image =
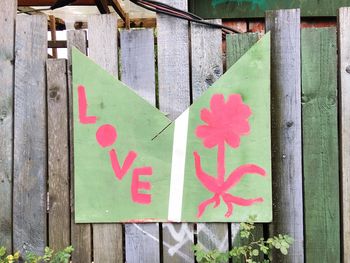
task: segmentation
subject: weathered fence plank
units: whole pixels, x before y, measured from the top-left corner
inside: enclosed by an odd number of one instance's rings
[[[114,13],[107,15],[102,15],[90,16],[88,20],[89,57],[116,78],[118,78],[118,40],[117,17]],[[123,262],[123,231],[122,224],[93,224],[93,246],[94,262],[99,263],[119,263]]]
[[[136,91],[138,95],[139,95],[149,102],[150,104],[155,105],[156,100],[155,87],[155,62],[154,39],[154,33],[153,29],[142,29],[138,30],[123,30],[120,32],[121,50],[121,78],[123,82]]]
[[[205,26],[193,23],[191,25],[191,43],[192,89],[192,96],[193,100],[197,99],[200,95],[214,83],[223,73],[222,48],[222,31],[219,29],[215,29]],[[206,249],[218,249],[221,251],[227,251],[229,247],[228,242],[228,224],[222,223],[216,223],[204,224],[197,224],[197,242]],[[212,22],[217,24],[221,24],[221,20],[213,20],[209,22]]]
[[[47,243],[46,202],[47,146],[46,129],[46,87],[45,68],[47,53],[47,21],[45,16],[36,15],[34,16],[18,16],[16,21],[15,68],[15,101],[14,144],[14,174],[13,197],[13,238],[14,250],[19,250],[22,254],[26,251],[31,251],[42,254]]]
[[[190,89],[189,39],[189,27],[188,22],[164,15],[158,14],[157,19],[158,41],[157,39],[158,55],[158,72],[159,94],[159,102],[160,110],[167,114],[172,121],[179,116],[190,104]],[[194,256],[192,251],[193,237],[193,224],[162,224],[163,234],[163,262],[193,262]],[[186,10],[188,5],[187,0],[178,0],[174,1],[166,0],[162,0],[163,3],[170,4],[175,7]]]
[[[272,70],[271,74],[272,142],[272,159],[273,183],[273,201],[274,205],[273,222],[270,226],[271,234],[289,233],[295,240],[295,241],[289,252],[288,256],[282,258],[279,253],[275,253],[274,260],[278,262],[304,262],[303,231],[303,208],[302,163],[301,114],[301,74],[300,51],[300,9],[291,9],[289,10],[268,11],[266,15],[266,25],[267,31],[271,31],[271,56]]]
[[[188,22],[175,18],[159,14],[157,17],[157,25],[158,37],[157,41],[158,55],[158,68],[159,90],[159,102],[160,110],[167,114],[170,119],[173,120],[179,116],[190,104],[190,88],[189,65],[189,37]],[[165,0],[160,1],[181,9],[187,10],[187,0],[177,0],[175,1]]]
[[[257,33],[245,33],[243,34],[230,34],[226,36],[226,63],[227,69],[237,62],[259,39],[259,34]]]
[[[74,158],[73,154],[74,150],[73,145],[73,114],[72,73],[71,68],[72,62],[71,51],[73,46],[85,54],[87,49],[87,43],[86,32],[82,30],[74,31],[68,31],[67,34],[68,65],[68,101],[69,123],[69,143],[70,154],[69,158],[70,162],[70,172],[71,194],[71,243],[75,249],[72,256],[72,262],[82,263],[91,262],[92,257],[91,236],[91,224],[75,224],[74,215]]]
[[[151,104],[155,106],[155,68],[154,35],[152,29],[143,29],[139,30],[123,30],[120,32],[121,50],[121,80],[127,85],[134,90]],[[153,224],[125,224],[125,248],[126,260],[128,263],[147,262],[160,262],[159,224],[155,223]]]
[[[6,247],[10,252],[12,249],[12,179],[13,175],[12,171],[13,157],[13,107],[14,67],[14,45],[15,24],[17,3],[13,0],[4,0],[0,2],[0,67],[0,95],[0,166],[0,198],[1,202],[0,211],[0,244]]]
[[[194,23],[191,23],[191,51],[192,85],[192,96],[194,100],[201,96],[203,92],[209,88],[223,73],[222,48],[222,33],[221,29],[214,29],[210,27]],[[219,24],[221,24],[221,20],[209,20],[208,22]]]
[[[70,245],[70,205],[69,172],[69,159],[68,136],[68,113],[67,104],[68,100],[67,93],[68,89],[67,84],[67,71],[65,58],[58,60],[47,60],[47,105],[48,109],[47,113],[48,127],[48,172],[49,212],[48,216],[49,232],[49,246],[55,250],[61,250]]]
[[[256,33],[247,33],[243,34],[231,34],[226,36],[226,63],[227,69],[237,62],[241,58],[259,39],[259,35]],[[246,243],[245,240],[242,240],[239,233],[240,226],[239,223],[231,223],[231,242],[232,246],[240,246]],[[255,238],[263,237],[263,224],[256,224],[253,233]]]
[[[325,262],[340,262],[340,241],[339,184],[338,139],[337,104],[337,58],[336,29],[331,27],[326,29],[303,29],[301,41],[302,49],[302,103],[303,137],[304,188],[307,189],[304,193],[305,260],[310,263],[317,262],[321,259]]]
[[[340,117],[341,151],[340,150],[341,163],[342,197],[342,223],[343,259],[344,263],[350,263],[350,72],[350,7],[339,9],[338,24],[339,61],[339,65],[340,101]]]

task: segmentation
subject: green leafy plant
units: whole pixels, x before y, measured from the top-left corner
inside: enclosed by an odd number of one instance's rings
[[[4,247],[0,247],[0,263],[13,263],[18,261],[19,257],[20,257],[19,252],[16,252],[16,253],[12,255],[13,254],[8,254],[6,248]]]
[[[268,263],[272,262],[271,251],[273,250],[277,250],[284,255],[288,255],[288,250],[293,243],[294,242],[293,238],[288,235],[284,235],[280,234],[266,239],[262,238],[256,239],[254,236],[253,232],[255,228],[254,221],[256,221],[256,216],[251,216],[248,221],[240,224],[240,237],[245,241],[243,245],[234,247],[228,252],[221,252],[217,250],[205,251],[202,246],[198,244],[194,246],[194,250],[197,262],[200,263],[222,263],[227,262],[230,258],[242,261],[246,263]],[[261,257],[265,257],[269,259],[260,260]]]
[[[51,263],[69,263],[71,255],[74,250],[72,246],[70,246],[60,251],[55,252],[54,250],[48,247],[45,248],[43,257],[35,254],[36,253],[30,252],[27,253],[25,259],[26,257],[25,263],[46,263],[44,262]],[[20,253],[18,252],[17,252],[13,255],[7,255],[7,251],[4,247],[0,247],[0,263],[17,263],[20,257]]]

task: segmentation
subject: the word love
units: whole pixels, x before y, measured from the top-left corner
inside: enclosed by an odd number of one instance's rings
[[[151,194],[140,193],[141,190],[151,191],[151,183],[147,181],[141,181],[140,176],[151,176],[153,172],[151,166],[145,166],[143,167],[137,167],[132,170],[132,179],[130,188],[131,190],[131,198],[133,202],[141,204],[151,204]],[[138,155],[135,151],[131,150],[128,153],[122,165],[120,163],[117,151],[115,148],[111,148],[108,152],[111,166],[117,179],[122,180],[126,174],[130,171]],[[96,139],[101,148],[110,148],[117,140],[118,136],[116,128],[110,124],[103,124],[97,130],[96,135]],[[97,116],[88,116],[87,111],[88,105],[86,96],[85,87],[79,84],[78,89],[78,102],[79,122],[82,124],[95,124],[97,120]]]

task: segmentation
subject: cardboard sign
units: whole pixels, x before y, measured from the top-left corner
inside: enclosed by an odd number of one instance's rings
[[[74,144],[75,184],[75,218],[77,223],[118,222],[233,222],[246,221],[250,215],[257,215],[258,222],[270,222],[272,218],[270,129],[270,37],[267,35],[254,46],[209,89],[173,122],[124,84],[114,78],[77,50],[73,51]]]

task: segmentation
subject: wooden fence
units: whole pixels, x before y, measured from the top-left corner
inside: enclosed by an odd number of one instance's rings
[[[42,16],[16,15],[16,0],[0,0],[0,244],[11,250],[42,252],[46,244],[58,250],[70,244],[74,246],[73,262],[129,262],[194,262],[193,243],[200,243],[208,249],[217,248],[224,251],[241,242],[237,233],[239,224],[74,224],[73,179],[71,77],[71,59],[47,59],[47,19]],[[350,8],[344,8],[339,11],[338,28],[300,29],[300,11],[295,9],[266,12],[266,30],[271,31],[272,73],[271,71],[273,180],[274,220],[270,225],[257,225],[256,236],[266,236],[279,233],[288,233],[296,239],[288,256],[281,258],[275,254],[276,262],[346,262],[350,262]],[[112,15],[90,17],[88,49],[86,31],[68,31],[68,52],[74,46],[89,56],[113,75],[119,78],[173,119],[183,111],[224,72],[224,66],[229,67],[259,39],[257,34],[235,34],[226,36],[226,58],[223,59],[221,31],[158,15],[156,35],[152,29],[122,30],[118,39],[117,18]],[[170,1],[180,8],[187,9],[187,0]]]

